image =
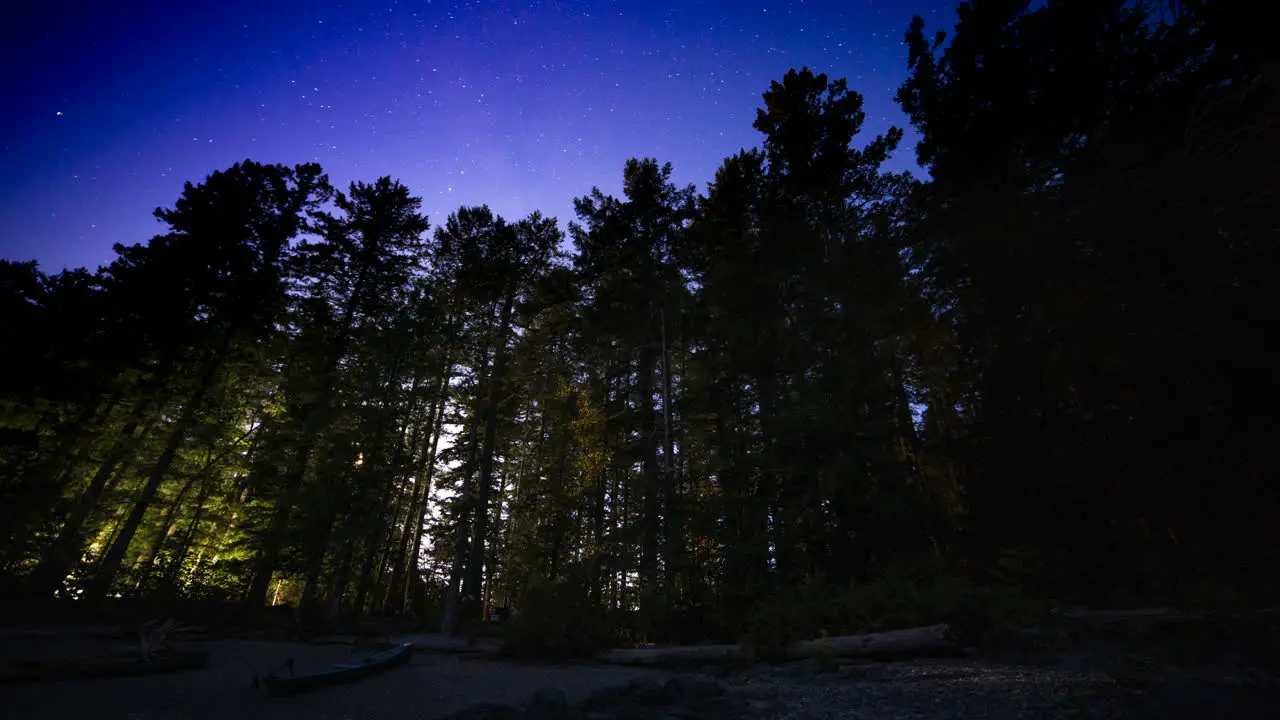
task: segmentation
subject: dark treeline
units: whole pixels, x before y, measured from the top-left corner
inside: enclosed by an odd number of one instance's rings
[[[728,157],[704,190],[673,185],[670,167],[652,159],[627,161],[621,198],[593,191],[577,200],[568,239],[552,217],[501,218],[485,207],[463,207],[432,229],[411,191],[389,177],[336,189],[318,166],[242,163],[187,186],[173,207],[155,212],[168,230],[97,270],[44,274],[31,262],[0,265],[0,582],[12,599],[214,601],[252,608],[290,604],[312,621],[413,609],[450,631],[500,606],[548,627],[664,640],[848,631],[1031,606],[1051,599],[1090,604],[1260,602],[1275,596],[1280,488],[1267,460],[1276,427],[1277,356],[1260,328],[1276,299],[1280,79],[1267,32],[1246,2],[1170,2],[974,0],[946,35],[916,19],[907,35],[910,75],[897,97],[921,139],[916,151],[929,181],[881,170],[903,133],[862,138],[863,99],[840,80],[796,70],[769,87],[755,121],[762,146]]]

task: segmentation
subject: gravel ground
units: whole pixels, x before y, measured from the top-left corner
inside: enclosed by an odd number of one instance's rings
[[[756,671],[728,681],[729,694],[755,703],[770,720],[807,720],[892,718],[896,720],[948,720],[972,717],[1002,720],[1050,718],[1054,719],[1155,718],[1162,720],[1216,720],[1220,718],[1280,718],[1280,696],[1273,690],[1188,681],[1161,683],[1142,688],[1126,687],[1101,672],[1002,664],[973,659],[916,661],[878,665],[851,665],[832,673],[820,673],[805,665]]]
[[[775,704],[770,716],[778,720],[824,720],[838,718],[892,718],[903,720],[970,718],[1105,718],[1122,717],[1104,679],[1083,674],[1066,673],[1042,669],[992,666],[968,660],[964,661],[916,661],[877,666],[852,666],[831,674],[779,670],[755,674],[731,685],[731,693]]]

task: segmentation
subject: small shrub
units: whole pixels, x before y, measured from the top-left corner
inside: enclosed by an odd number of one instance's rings
[[[824,632],[833,635],[847,635],[947,623],[963,642],[983,643],[1011,629],[1031,624],[1047,616],[1048,605],[1033,599],[1013,584],[982,585],[947,571],[939,560],[929,557],[904,555],[881,566],[881,575],[872,581],[832,587],[815,578],[794,588],[773,595],[758,604],[749,615],[749,644],[762,659],[778,659],[790,641],[812,639]]]
[[[822,608],[827,604],[827,594],[819,582],[808,582],[796,588],[774,594],[760,603],[748,617],[748,630],[744,643],[752,652],[753,656],[766,660],[779,660],[784,658],[787,645],[792,641],[812,639],[822,626],[823,618]]]
[[[538,582],[527,588],[518,604],[519,612],[508,623],[503,632],[503,651],[510,656],[565,659],[590,657],[614,644],[615,634],[606,614],[590,602],[587,584],[571,579]]]
[[[839,660],[837,654],[826,644],[826,634],[824,630],[821,634],[819,641],[819,648],[815,657],[820,672],[836,672],[839,668]]]
[[[1177,586],[1174,595],[1175,603],[1188,609],[1211,612],[1229,612],[1250,609],[1253,602],[1248,593],[1238,587],[1209,578],[1198,578],[1184,581]]]

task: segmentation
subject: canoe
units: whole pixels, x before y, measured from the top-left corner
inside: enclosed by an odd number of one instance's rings
[[[157,653],[150,658],[143,658],[134,653],[88,658],[73,658],[43,661],[11,663],[0,665],[0,684],[43,681],[74,680],[132,677],[196,670],[204,667],[207,662],[207,652],[170,650]]]
[[[329,669],[310,674],[281,676],[278,672],[266,676],[260,680],[267,693],[274,697],[290,696],[316,689],[344,684],[370,676],[399,665],[407,664],[411,657],[412,644],[404,643],[355,661],[334,664]],[[292,671],[291,661],[288,669]]]

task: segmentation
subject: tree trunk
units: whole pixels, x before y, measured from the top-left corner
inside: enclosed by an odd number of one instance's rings
[[[318,391],[319,397],[312,408],[307,408],[299,444],[286,472],[283,485],[264,539],[263,547],[254,564],[253,578],[244,598],[245,605],[252,608],[265,607],[267,593],[283,547],[285,532],[291,516],[294,497],[301,485],[311,458],[315,442],[329,428],[333,391],[332,382],[326,382]],[[356,311],[363,301],[365,276],[359,275],[347,303],[337,331],[328,344],[328,352],[319,378],[323,381],[330,381],[347,349]]]
[[[386,539],[386,510],[396,483],[389,479],[383,482],[383,490],[379,500],[379,511],[372,529],[366,537],[365,550],[357,585],[357,592],[354,603],[355,613],[363,613],[365,603],[372,588],[373,574],[376,563],[385,552]]]
[[[535,410],[532,406],[527,409],[524,423],[527,429],[524,441],[526,447],[533,445],[535,436],[537,451],[531,454],[527,452],[522,454],[520,465],[512,476],[514,480],[508,520],[505,528],[503,591],[506,606],[512,606],[514,598],[518,598],[531,572],[531,565],[527,560],[527,555],[517,556],[517,549],[513,539],[518,536],[525,537],[531,519],[526,509],[527,490],[531,483],[530,476],[539,473],[542,465],[546,441],[547,411],[545,403],[541,403],[539,421],[535,424],[530,419]],[[517,569],[523,572],[521,576],[515,575]]]
[[[312,409],[303,421],[303,432],[294,456],[287,469],[264,539],[263,547],[256,561],[250,586],[244,598],[245,606],[252,608],[265,607],[269,586],[281,553],[286,529],[292,514],[292,507],[309,463],[314,445],[322,430],[321,414],[327,415],[327,407]],[[327,405],[327,395],[323,402]]]
[[[455,549],[444,600],[440,631],[442,635],[451,635],[456,633],[461,581],[465,563],[468,555],[467,548],[470,515],[473,504],[472,487],[475,461],[478,450],[478,418],[472,418],[469,441],[470,446],[468,465],[458,496],[458,514],[455,541]]]
[[[325,492],[324,517],[314,524],[314,531],[304,536],[302,556],[310,561],[300,604],[307,613],[314,609],[314,602],[318,596],[318,587],[334,524],[340,511],[329,499],[341,493],[340,484],[346,476],[345,470],[341,473],[327,473],[321,481],[329,492]],[[358,472],[361,477],[376,477],[381,466],[384,421],[380,413],[371,439],[365,448],[369,453],[369,457]],[[348,509],[347,517],[358,529],[363,527],[363,517],[357,518],[356,511]],[[385,408],[390,392],[390,385],[382,398],[381,408]],[[385,512],[385,502],[375,510],[380,515]],[[351,485],[351,480],[347,478],[346,483]],[[353,527],[352,533],[359,532]]]
[[[371,486],[380,481],[382,488],[372,521],[368,528],[354,606],[356,614],[362,614],[375,582],[375,572],[386,559],[386,550],[390,540],[387,530],[392,496],[396,491],[395,475],[403,463],[406,439],[411,423],[405,420],[400,425],[394,456],[387,459],[386,444],[388,427],[387,417],[398,389],[399,363],[398,357],[386,380],[386,385],[379,405],[371,441],[371,457],[366,466]],[[416,394],[420,381],[415,376],[410,396]]]
[[[654,354],[645,342],[641,347],[637,370],[636,389],[637,415],[639,423],[639,440],[641,444],[639,493],[640,513],[638,520],[640,528],[639,584],[642,619],[647,623],[658,609],[652,604],[659,601],[654,593],[658,587],[658,546],[660,497],[662,493],[654,434],[657,429],[653,404]]]
[[[426,467],[431,456],[431,450],[436,432],[436,420],[444,400],[438,396],[432,404],[425,425],[421,448],[418,453],[418,460],[412,473],[413,487],[398,544],[392,557],[393,569],[382,605],[384,612],[397,612],[403,609],[404,601],[403,588],[406,577],[410,571],[410,555],[416,555],[416,550],[409,550],[418,531],[415,526],[429,496],[430,491],[429,472]]]
[[[437,450],[443,427],[443,423],[448,401],[448,377],[452,372],[452,363],[443,380],[431,431],[431,440],[425,467],[425,478],[421,479],[422,495],[411,519],[414,521],[411,544],[404,554],[401,605],[408,604],[422,539],[436,463]]]
[[[370,603],[372,611],[385,613],[391,591],[390,587],[401,566],[403,539],[408,530],[414,498],[418,493],[419,485],[416,479],[418,464],[412,461],[420,456],[419,447],[424,437],[429,437],[430,419],[427,423],[428,431],[424,432],[418,396],[422,381],[419,373],[414,373],[407,416],[401,430],[401,435],[391,473],[391,481],[395,486],[395,497],[387,519],[383,519],[384,532],[382,560],[376,567]],[[400,483],[394,478],[402,474]],[[392,568],[391,576],[387,574],[388,567]],[[410,489],[410,477],[415,478]]]
[[[482,621],[487,622],[489,613],[492,606],[494,575],[493,562],[485,564],[484,575],[484,581],[481,605]],[[502,520],[500,510],[494,526],[495,535],[501,537],[502,527]],[[504,472],[501,476],[499,495],[505,492],[507,476]]]
[[[56,537],[44,554],[32,577],[31,588],[40,597],[47,597],[57,590],[74,565],[79,562],[84,543],[82,536],[86,522],[109,488],[110,481],[115,475],[118,468],[141,437],[145,437],[150,428],[149,422],[139,434],[138,429],[146,412],[145,405],[139,405],[121,432],[91,480],[89,485],[77,500]]]
[[[605,535],[606,505],[612,498],[616,500],[616,494],[610,481],[615,475],[610,466],[616,463],[607,463],[600,470],[593,511],[592,541],[596,551],[593,563],[594,571],[592,575],[592,594],[593,604],[597,607],[603,607],[605,597],[604,588],[606,581],[606,555],[602,549]],[[601,406],[608,411],[611,407],[614,379],[614,373],[611,365],[606,365],[603,380]],[[613,458],[616,453],[610,442],[610,435],[606,426],[602,429],[600,440],[605,457]],[[616,605],[616,596],[612,595],[613,583],[609,582],[611,605]]]
[[[169,596],[175,587],[180,572],[190,551],[197,530],[203,518],[208,498],[215,483],[207,475],[202,483],[201,488],[192,517],[182,535],[178,553],[164,569],[164,575],[157,591],[161,596]]]
[[[156,560],[163,547],[165,541],[171,534],[176,517],[187,495],[198,481],[209,476],[211,470],[223,461],[230,453],[255,432],[257,426],[251,422],[250,429],[231,443],[230,447],[219,454],[208,458],[207,462],[196,472],[190,475],[167,509],[165,516],[146,553],[139,559],[137,575],[139,579],[135,589],[136,594],[145,592],[148,578]],[[210,447],[210,456],[214,448]]]
[[[69,474],[81,463],[93,444],[94,421],[109,414],[121,400],[124,392],[122,388],[118,390],[104,403],[88,403],[78,417],[68,426],[69,430],[57,449],[49,459],[52,466],[48,474],[51,484],[56,487],[63,487]]]
[[[328,553],[329,542],[338,511],[331,503],[326,503],[323,518],[317,521],[316,527],[306,534],[306,540],[300,549],[300,555],[307,560],[307,569],[298,607],[300,613],[309,618],[316,611],[320,596],[320,580],[324,570],[324,560]]]
[[[136,565],[136,571],[137,581],[134,588],[135,595],[140,595],[145,592],[150,573],[165,541],[170,535],[174,525],[176,517],[186,496],[195,485],[201,474],[195,473],[190,475],[182,487],[169,504],[164,516],[145,552],[138,559]]]
[[[668,345],[665,311],[660,312],[661,327],[662,394],[663,400],[663,465],[662,494],[665,567],[665,586],[676,587],[676,574],[683,562],[676,561],[684,557],[681,538],[681,520],[679,516],[679,496],[675,478],[671,399],[672,393],[670,352]]]
[[[95,577],[85,590],[84,599],[94,601],[105,596],[119,570],[127,549],[162,483],[167,478],[171,465],[204,404],[205,398],[213,388],[215,381],[233,337],[233,329],[228,329],[219,343],[203,361],[200,375],[195,389],[183,408],[171,431],[165,447],[152,469],[142,490],[118,535],[98,566]]]
[[[474,489],[477,457],[479,452],[478,425],[482,419],[473,415],[470,423],[469,456],[458,498],[459,505],[455,543],[455,551],[445,595],[441,623],[441,634],[450,635],[456,631],[461,586],[465,564],[469,556],[468,545],[471,516],[475,504]],[[486,344],[479,363],[481,384],[478,390],[485,391],[492,378],[490,371],[490,356],[492,348]]]
[[[398,569],[401,557],[395,553],[400,549],[397,537],[397,524],[403,528],[407,527],[408,518],[411,508],[405,507],[416,487],[409,489],[408,473],[402,481],[395,484],[395,497],[391,505],[390,521],[383,520],[383,536],[381,558],[375,566],[374,575],[369,603],[371,612],[385,614],[386,602],[394,569],[388,574],[390,568]],[[402,517],[404,522],[396,523]]]
[[[420,418],[417,413],[411,413],[410,422],[413,426],[413,432],[407,446],[411,462],[407,470],[397,499],[394,517],[389,530],[389,550],[386,564],[390,565],[391,573],[384,584],[380,576],[373,605],[385,615],[400,609],[393,606],[392,598],[396,593],[397,584],[401,581],[408,545],[413,533],[413,522],[422,493],[421,473],[431,439],[437,405],[434,399],[430,404],[426,418]],[[412,482],[412,488],[407,487]]]
[[[636,557],[634,544],[628,543],[620,548],[615,556],[619,561],[612,569],[613,574],[617,579],[617,608],[629,613],[633,609],[627,579],[628,573],[634,565],[627,560]],[[633,522],[631,517],[632,503],[632,483],[629,482],[628,473],[619,469],[615,481],[616,486],[615,499],[620,495],[620,509],[614,522],[615,533]],[[620,438],[619,447],[625,446]]]
[[[505,376],[508,354],[507,346],[509,339],[512,312],[515,300],[514,293],[509,293],[504,302],[499,321],[499,330],[494,349],[494,361],[487,385],[483,411],[484,434],[483,445],[480,457],[479,481],[476,489],[474,507],[472,513],[472,529],[467,576],[464,586],[466,597],[474,604],[481,600],[490,503],[494,474],[494,466],[498,429],[498,408],[501,395],[506,386]],[[483,613],[483,609],[476,613],[476,608],[471,606],[472,615]]]
[[[773,547],[772,557],[779,575],[789,581],[794,581],[796,572],[796,551],[790,545],[787,533],[789,526],[784,512],[778,505],[778,499],[786,490],[779,470],[783,462],[778,453],[777,410],[780,389],[778,379],[770,370],[759,374],[756,379],[756,398],[758,406],[758,424],[761,432],[760,449],[757,459],[760,480],[757,495],[771,510],[766,515],[769,520],[769,527],[772,531]],[[770,539],[767,533],[760,541],[768,545]]]
[[[604,561],[605,554],[602,549],[604,534],[605,508],[605,497],[608,490],[608,478],[606,468],[602,467],[596,480],[596,485],[593,499],[591,536],[594,550],[592,560],[593,571],[591,577],[591,600],[594,607],[599,608],[603,606]]]
[[[557,578],[561,560],[564,554],[565,537],[569,530],[569,525],[573,520],[562,508],[553,508],[552,533],[552,563],[550,573],[552,579]],[[567,452],[561,451],[554,472],[550,477],[553,487],[563,487],[567,476]]]
[[[338,619],[341,614],[342,599],[345,595],[350,577],[350,572],[354,557],[355,533],[348,533],[343,545],[332,585],[329,589],[328,604],[328,619],[331,624]]]

